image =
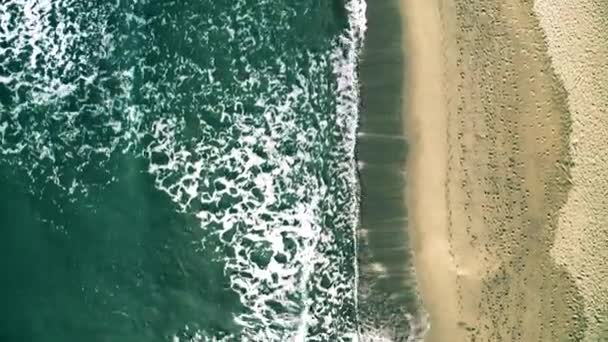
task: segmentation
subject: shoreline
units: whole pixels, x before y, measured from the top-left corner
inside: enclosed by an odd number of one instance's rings
[[[402,111],[406,122],[404,128],[411,145],[408,161],[408,178],[405,191],[410,215],[409,229],[419,289],[425,309],[429,312],[431,327],[427,337],[429,342],[508,340],[580,340],[585,334],[584,301],[571,270],[555,260],[553,250],[560,237],[559,219],[572,187],[570,176],[571,160],[570,138],[571,122],[566,89],[555,72],[540,23],[530,3],[431,0],[427,1],[401,0],[407,68],[410,72],[404,94],[408,99]]]
[[[363,341],[376,341],[380,339],[394,341],[404,341],[421,334],[420,309],[409,245],[410,238],[403,226],[407,224],[409,216],[405,203],[405,195],[402,190],[406,183],[405,165],[409,152],[409,139],[402,129],[403,123],[401,109],[405,100],[403,96],[404,76],[401,71],[407,74],[402,48],[402,27],[399,12],[399,0],[388,0],[377,2],[369,2],[367,9],[367,29],[359,66],[361,106],[357,135],[356,156],[360,189],[360,220],[357,228],[359,281],[357,293],[360,311],[360,335]]]

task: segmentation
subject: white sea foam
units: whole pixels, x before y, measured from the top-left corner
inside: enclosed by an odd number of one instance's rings
[[[367,19],[366,14],[367,4],[365,0],[352,0],[346,3],[346,8],[349,15],[349,26],[347,32],[340,39],[340,43],[347,46],[346,54],[344,58],[339,48],[335,50],[332,56],[334,66],[339,84],[338,115],[344,115],[347,129],[347,139],[348,152],[351,157],[350,173],[348,177],[352,191],[357,193],[350,209],[352,235],[355,253],[358,249],[357,238],[357,230],[359,223],[359,206],[360,190],[358,181],[357,166],[355,158],[355,151],[360,99],[357,68],[361,51],[363,47],[364,39],[367,26]],[[354,257],[354,274],[355,272],[354,294],[356,321],[355,330],[352,334],[352,338],[359,341],[358,323],[360,319],[358,307],[359,267],[357,263],[358,257]]]

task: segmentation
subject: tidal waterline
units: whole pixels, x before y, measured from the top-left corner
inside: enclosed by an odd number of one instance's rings
[[[369,2],[367,11],[368,23],[364,47],[359,67],[361,83],[361,110],[358,132],[357,155],[361,196],[359,257],[360,278],[359,303],[362,329],[371,341],[383,338],[390,341],[403,341],[410,340],[421,333],[419,321],[422,314],[416,288],[407,230],[408,220],[405,195],[407,150],[408,146],[403,112],[404,104],[405,56],[403,51],[402,22],[398,0],[386,0]]]

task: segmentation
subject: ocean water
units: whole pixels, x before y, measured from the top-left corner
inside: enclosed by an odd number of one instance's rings
[[[357,295],[356,229],[358,220],[358,188],[354,153],[359,106],[357,63],[366,24],[364,0],[197,0],[165,1],[141,0],[7,0],[0,2],[0,266],[0,342],[148,341],[356,341],[358,324]]]

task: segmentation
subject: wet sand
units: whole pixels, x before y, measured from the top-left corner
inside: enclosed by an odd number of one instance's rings
[[[575,75],[570,56],[579,52],[563,41],[567,24],[553,25],[557,32],[547,46],[544,30],[557,20],[549,20],[532,1],[400,0],[405,29],[404,44],[408,69],[404,126],[411,143],[406,188],[414,261],[423,302],[430,315],[431,328],[427,341],[579,341],[585,338],[586,327],[593,325],[584,303],[605,293],[605,274],[592,250],[599,247],[589,236],[604,238],[601,217],[585,215],[605,208],[606,195],[600,200],[601,190],[591,188],[583,181],[585,172],[594,168],[577,165],[578,160],[588,164],[602,163],[601,157],[581,157],[576,150],[578,133],[595,134],[595,150],[605,148],[599,138],[605,136],[599,115],[601,103],[580,93],[578,103],[589,106],[597,132],[580,131],[585,123],[581,109],[574,108],[573,91],[582,81],[574,76],[569,85],[564,69]],[[573,193],[585,190],[595,196],[592,204],[572,199]],[[606,179],[596,165],[596,183],[605,184]],[[590,66],[582,78],[599,77]],[[577,225],[595,219],[594,225]],[[550,4],[544,9],[556,15]],[[599,97],[602,87],[597,87],[594,94]],[[588,209],[572,207],[572,202]],[[556,49],[567,49],[556,56]],[[604,310],[598,303],[596,313]]]
[[[394,70],[404,70],[404,61],[402,47],[402,28],[399,10],[399,0],[369,1],[367,10],[368,28],[359,67],[361,98],[361,111],[357,141],[357,156],[361,195],[358,243],[359,286],[358,290],[360,341],[407,341],[410,336],[420,334],[426,325],[418,320],[422,313],[416,287],[408,235],[403,227],[407,225],[408,217],[403,189],[405,185],[405,163],[408,152],[408,138],[402,128],[404,123],[401,111],[403,100],[404,75]]]
[[[444,186],[447,155],[446,141],[444,137],[446,129],[446,116],[441,100],[444,91],[441,86],[442,76],[442,68],[440,51],[444,50],[442,46],[439,14],[435,6],[414,0],[415,1],[402,1],[402,12],[406,25],[405,45],[410,73],[406,81],[407,85],[408,106],[403,109],[406,114],[407,129],[412,147],[408,169],[409,182],[407,191],[410,211],[410,231],[419,286],[424,303],[430,315],[432,327],[430,340],[438,340],[440,331],[448,332],[446,317],[456,317],[456,295],[454,290],[447,286],[442,290],[438,284],[453,284],[452,262],[447,244]]]

